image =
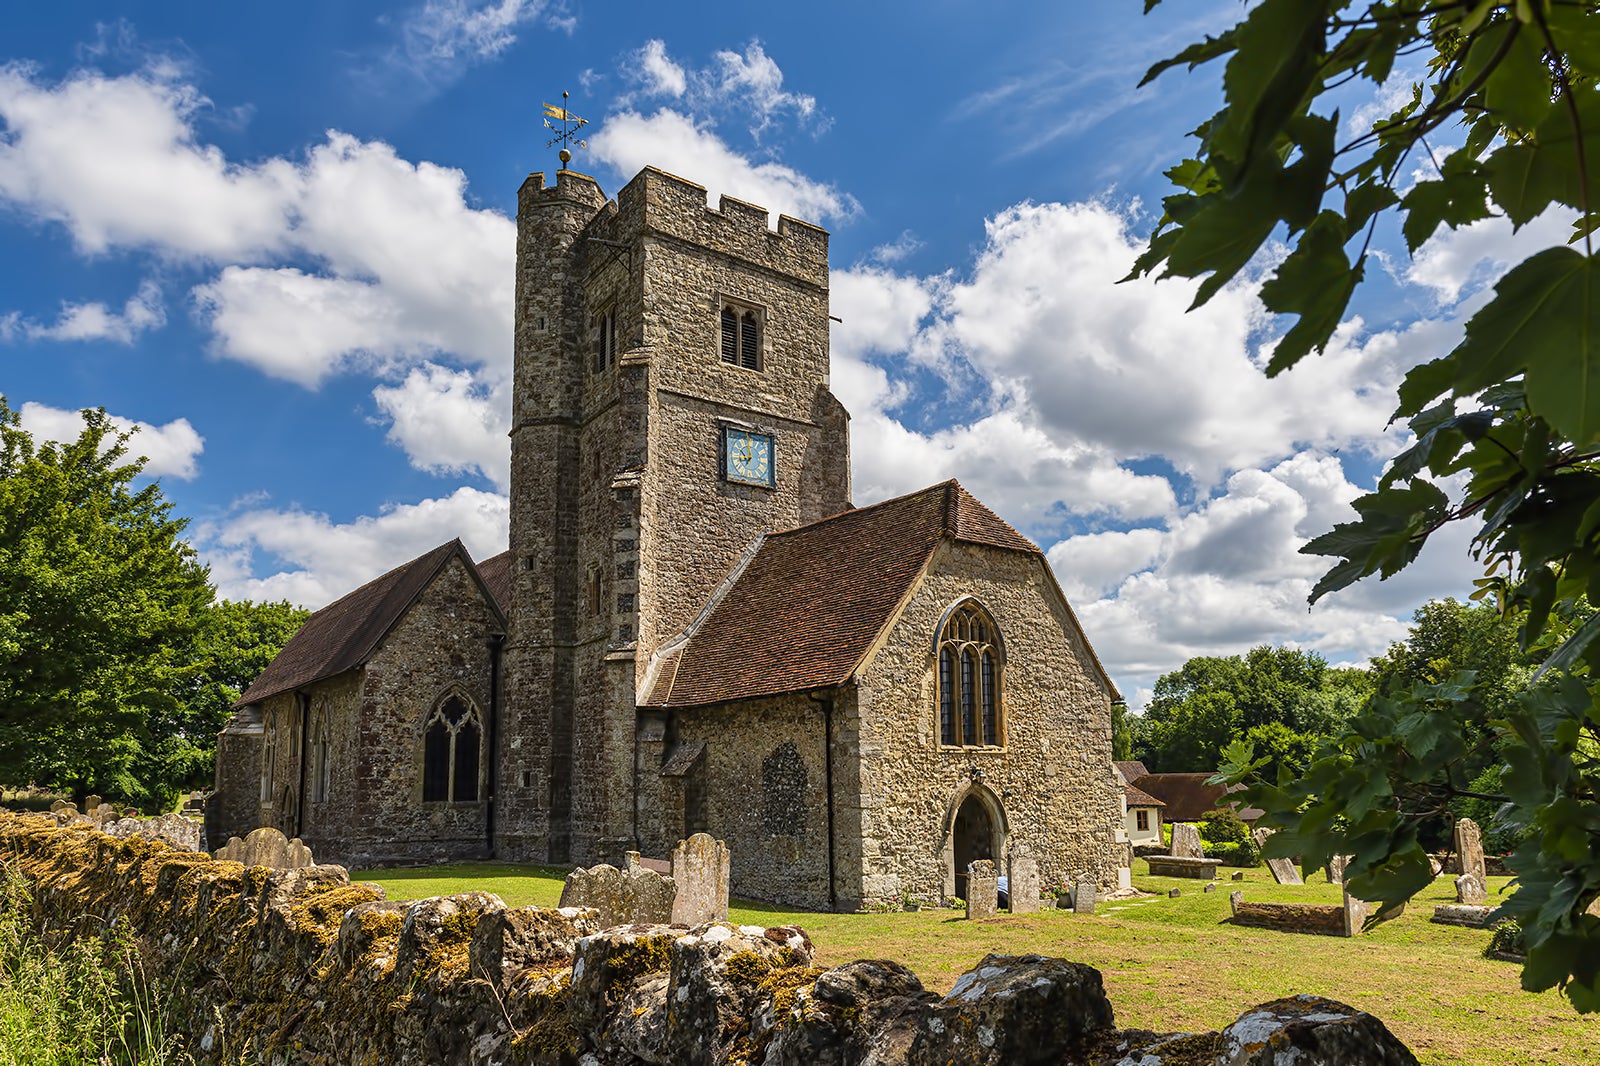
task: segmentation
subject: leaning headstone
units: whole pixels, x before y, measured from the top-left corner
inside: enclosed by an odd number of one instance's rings
[[[297,838],[289,840],[280,831],[271,827],[264,827],[254,830],[243,839],[231,837],[226,846],[214,854],[214,858],[241,862],[247,866],[264,866],[281,870],[298,869],[315,865],[311,850]]]
[[[1073,894],[1075,914],[1094,914],[1097,899],[1097,882],[1090,880],[1083,880],[1076,883]]]
[[[1197,827],[1188,823],[1174,823],[1172,827],[1172,842],[1169,855],[1176,858],[1205,858]]]
[[[676,888],[673,878],[642,868],[620,870],[607,863],[595,867],[575,869],[567,876],[559,902],[560,907],[590,908],[598,912],[596,920],[599,928],[636,924],[669,924],[672,920]]]
[[[1480,829],[1476,822],[1468,818],[1462,818],[1456,822],[1454,836],[1455,849],[1459,858],[1461,875],[1476,874],[1479,879],[1486,879],[1486,874]]]
[[[1353,937],[1359,935],[1363,930],[1371,908],[1366,902],[1354,897],[1346,886],[1343,895],[1343,928],[1345,937]]]
[[[1233,916],[1237,917],[1239,908],[1243,901],[1243,892],[1238,889],[1230,893],[1230,910]]]
[[[966,916],[969,920],[994,917],[997,911],[998,877],[994,863],[990,859],[975,860],[969,867],[967,882],[967,911]]]
[[[1470,873],[1465,873],[1455,878],[1456,902],[1460,904],[1478,906],[1484,905],[1487,900],[1487,888],[1485,878],[1481,875]]]
[[[102,798],[97,795],[90,795],[85,797],[84,806],[84,813],[91,813],[102,804]]]
[[[1037,863],[1033,856],[1025,850],[1014,848],[1010,852],[1008,879],[1009,909],[1012,914],[1031,913],[1038,911],[1040,904],[1040,881]]]
[[[1246,879],[1244,871],[1236,871],[1231,876],[1231,880],[1236,881],[1242,881]]]
[[[1258,848],[1264,847],[1267,840],[1276,831],[1268,828],[1257,828],[1252,831],[1252,837],[1255,843]]]
[[[724,843],[704,833],[695,833],[687,840],[680,840],[672,855],[672,877],[676,890],[670,921],[691,926],[728,919],[730,868],[730,852]]]
[[[1267,864],[1277,884],[1294,885],[1300,885],[1304,883],[1299,871],[1291,859],[1285,858],[1267,859]]]
[[[1334,855],[1330,859],[1326,868],[1326,875],[1329,882],[1335,884],[1343,884],[1346,870],[1350,857],[1342,855]]]
[[[1215,882],[1205,884],[1202,892],[1209,893],[1215,892],[1217,886]]]

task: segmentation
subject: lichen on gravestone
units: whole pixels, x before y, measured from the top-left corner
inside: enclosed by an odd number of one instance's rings
[[[1189,823],[1174,823],[1172,827],[1172,842],[1169,855],[1176,858],[1205,858],[1197,827]]]
[[[987,859],[978,859],[968,867],[967,888],[967,911],[966,916],[969,920],[991,918],[997,914],[998,876],[994,863]]]
[[[675,889],[670,920],[675,924],[697,926],[707,922],[724,921],[728,918],[729,887],[731,860],[730,851],[723,842],[703,833],[695,833],[686,840],[680,840],[672,855],[672,879]]]

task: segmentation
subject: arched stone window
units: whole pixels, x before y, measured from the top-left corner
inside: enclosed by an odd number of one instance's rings
[[[967,747],[995,747],[1003,745],[1003,645],[992,617],[976,601],[964,600],[947,613],[937,637],[940,745]]]
[[[482,729],[477,709],[458,693],[450,693],[435,707],[425,726],[423,753],[423,802],[469,802],[478,800],[481,759]]]
[[[263,709],[264,722],[261,755],[261,777],[260,800],[263,805],[272,801],[277,741],[277,723],[276,716],[271,709]]]
[[[325,802],[329,796],[332,773],[329,710],[325,707],[317,714],[311,747],[312,802]]]

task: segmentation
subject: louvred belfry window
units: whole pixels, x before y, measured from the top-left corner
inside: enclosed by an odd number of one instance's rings
[[[969,601],[950,613],[938,636],[938,695],[940,744],[949,747],[998,747],[1003,745],[1003,652],[993,620],[980,605]]]
[[[724,304],[720,314],[720,347],[721,359],[725,363],[753,370],[761,370],[761,321],[757,311],[750,308],[742,308],[729,304]]]

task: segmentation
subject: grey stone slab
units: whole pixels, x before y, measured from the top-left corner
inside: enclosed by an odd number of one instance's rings
[[[1291,859],[1284,858],[1266,860],[1267,864],[1276,882],[1280,884],[1291,885],[1300,885],[1304,883],[1299,871]]]
[[[606,863],[595,867],[574,869],[567,877],[559,903],[560,907],[591,908],[598,913],[597,923],[600,928],[637,924],[670,924],[676,893],[674,879],[646,869],[620,870]]]
[[[1009,907],[1012,914],[1031,913],[1040,910],[1040,879],[1037,862],[1030,852],[1018,848],[1012,848],[1009,859],[1008,885]]]
[[[967,916],[969,920],[995,917],[997,911],[998,875],[994,864],[991,860],[982,859],[974,861],[969,867],[967,882]]]
[[[1175,858],[1205,858],[1197,827],[1188,823],[1175,823],[1172,827],[1172,842],[1169,854]]]
[[[1484,905],[1487,900],[1487,888],[1485,879],[1481,874],[1465,873],[1455,878],[1456,900],[1457,904],[1479,906]]]
[[[297,838],[290,840],[280,831],[271,827],[261,827],[251,832],[244,838],[232,837],[223,848],[214,854],[214,858],[240,862],[247,866],[264,866],[279,870],[297,870],[315,865],[311,849]]]
[[[676,894],[671,911],[671,922],[695,926],[709,922],[726,921],[728,916],[731,855],[725,844],[704,833],[697,833],[679,842],[672,855],[672,879],[676,887]]]
[[[1097,900],[1097,886],[1094,881],[1082,880],[1075,885],[1073,895],[1075,913],[1093,915]]]
[[[1480,879],[1487,878],[1480,829],[1476,822],[1468,818],[1462,818],[1456,822],[1454,834],[1455,838],[1455,848],[1460,864],[1460,871],[1463,875],[1474,874]]]

